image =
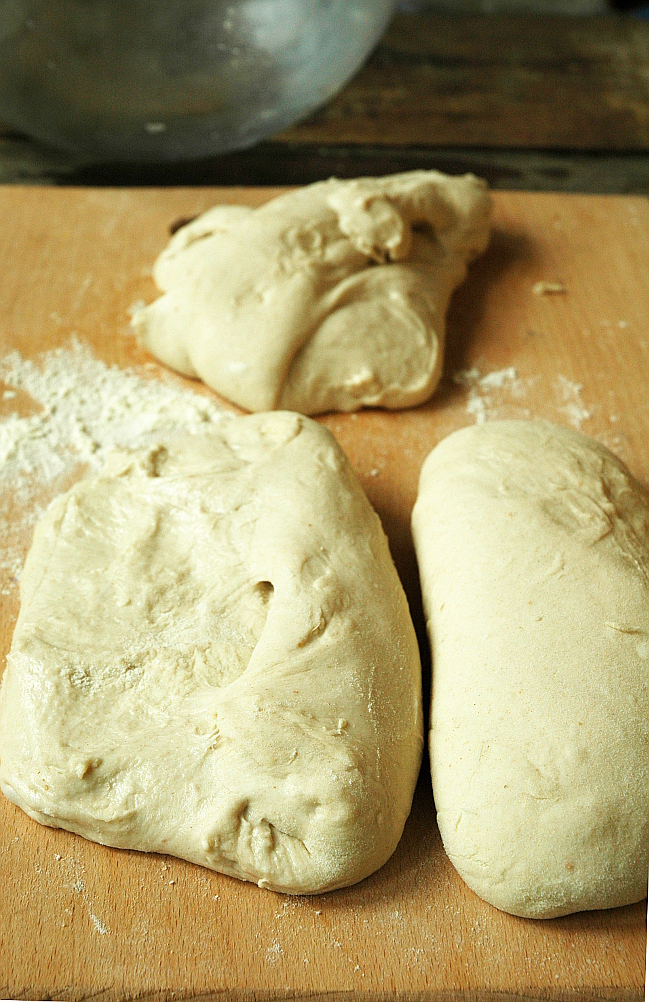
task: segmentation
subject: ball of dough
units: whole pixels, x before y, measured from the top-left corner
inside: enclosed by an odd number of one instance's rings
[[[645,898],[649,860],[649,494],[605,447],[575,432],[543,422],[500,421],[463,429],[443,440],[425,461],[412,520],[433,660],[430,752],[433,789],[441,838],[453,864],[473,891],[497,907],[520,916],[546,918],[576,911],[629,904]]]
[[[407,604],[379,520],[329,431],[298,414],[277,413],[225,420],[213,431],[180,438],[147,450],[114,452],[103,471],[55,500],[37,527],[21,581],[21,608],[0,693],[0,781],[3,793],[35,819],[108,845],[169,853],[273,889],[294,893],[321,891],[356,882],[380,867],[396,848],[409,812],[420,765],[423,741],[419,652]]]
[[[470,175],[453,179],[434,171],[416,171],[384,177],[320,182],[275,198],[256,210],[239,206],[218,206],[179,230],[154,265],[154,278],[165,295],[134,314],[133,325],[141,343],[166,364],[184,374],[198,377],[224,397],[251,411],[286,409],[312,414],[333,410],[352,411],[366,405],[400,409],[418,404],[431,397],[442,375],[446,309],[452,292],[465,278],[467,263],[487,248],[491,205],[485,182]]]

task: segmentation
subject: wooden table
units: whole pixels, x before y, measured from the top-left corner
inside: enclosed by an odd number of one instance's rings
[[[509,917],[478,899],[462,882],[443,853],[436,822],[426,762],[398,851],[379,872],[355,887],[311,898],[283,897],[173,858],[109,849],[37,824],[0,797],[0,997],[114,1000],[129,998],[269,1000],[285,998],[487,1002],[521,999],[640,1001],[643,996],[646,940],[646,904],[540,922]],[[368,412],[322,417],[341,443],[385,526],[421,640],[426,683],[429,677],[417,575],[409,524],[421,462],[444,435],[474,420],[507,417],[546,418],[579,428],[613,448],[649,487],[649,203],[643,198],[499,193],[496,204],[492,244],[453,299],[448,320],[448,349],[443,382],[430,404],[404,413]],[[256,189],[108,189],[0,187],[0,259],[3,263],[0,303],[0,356],[12,349],[33,358],[76,337],[105,362],[163,376],[129,334],[127,310],[137,299],[150,300],[157,294],[147,271],[177,218],[196,214],[217,201],[258,204],[272,193]],[[6,654],[18,608],[18,590],[6,568],[0,577],[0,646]],[[562,283],[565,292],[547,295],[533,292],[536,282]],[[30,403],[0,394],[4,414]],[[11,526],[0,519],[0,550]],[[13,499],[0,498],[5,511]]]
[[[335,175],[379,174],[430,166],[457,174],[471,169],[499,189],[648,194],[649,190],[649,23],[631,16],[581,17],[434,16],[434,14],[398,15],[365,67],[334,99],[307,120],[251,150],[180,165],[98,164],[52,151],[0,125],[0,181],[102,185],[302,184]]]

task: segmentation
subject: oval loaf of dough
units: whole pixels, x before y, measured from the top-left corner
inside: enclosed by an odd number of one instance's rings
[[[472,890],[497,907],[520,916],[546,918],[581,910],[615,907],[644,899],[649,861],[649,496],[621,462],[603,446],[575,432],[543,422],[500,421],[463,429],[443,440],[425,461],[412,520],[433,660],[430,754],[434,796],[441,835],[451,861]]]
[[[417,171],[380,178],[324,181],[280,196],[256,209],[226,205],[213,208],[176,232],[154,265],[154,277],[164,295],[135,313],[132,323],[142,344],[166,364],[188,376],[197,376],[224,397],[251,411],[286,409],[312,414],[333,410],[352,411],[364,406],[411,407],[429,398],[441,379],[446,312],[451,292],[465,277],[467,264],[488,246],[491,203],[485,182],[470,175],[454,179],[434,171]]]
[[[224,420],[215,429],[139,451],[113,453],[101,474],[80,482],[53,503],[37,527],[21,581],[21,607],[0,695],[0,780],[3,792],[34,819],[112,846],[169,853],[276,890],[294,893],[323,891],[360,880],[382,865],[396,848],[408,815],[421,761],[423,738],[419,652],[408,608],[380,523],[329,431],[301,415],[279,412]]]

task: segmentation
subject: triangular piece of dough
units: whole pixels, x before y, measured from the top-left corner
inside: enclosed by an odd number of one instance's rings
[[[434,797],[442,840],[452,863],[473,890],[500,909],[522,916],[545,918],[582,910],[613,907],[645,898],[649,865],[649,496],[621,462],[603,446],[571,430],[542,422],[500,421],[464,429],[443,440],[425,461],[412,520],[433,660],[430,754]]]
[[[215,429],[140,451],[114,453],[100,474],[79,483],[53,503],[38,526],[21,581],[21,608],[0,693],[0,779],[3,792],[35,819],[109,845],[173,854],[273,889],[295,893],[321,891],[358,881],[382,865],[395,849],[411,806],[423,745],[419,652],[407,605],[380,523],[330,432],[308,419],[288,412],[226,419]]]
[[[311,415],[329,410],[352,411],[364,406],[399,408],[417,405],[432,396],[442,374],[446,311],[451,294],[465,277],[467,264],[488,246],[491,204],[486,184],[471,175],[455,178],[432,171],[416,171],[384,177],[320,182],[276,198],[257,209],[219,205],[179,230],[154,265],[154,277],[165,294],[133,316],[133,325],[142,344],[165,363],[187,375],[197,376],[220,394],[251,411],[287,408]]]

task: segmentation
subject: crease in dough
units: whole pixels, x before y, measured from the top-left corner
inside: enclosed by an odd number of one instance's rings
[[[434,171],[415,171],[381,178],[330,179],[282,195],[255,209],[238,206],[216,206],[176,232],[153,266],[153,276],[164,295],[136,312],[131,321],[141,343],[164,363],[186,375],[198,377],[218,393],[249,411],[288,409],[306,414],[356,410],[363,406],[402,408],[420,404],[432,395],[442,375],[446,312],[452,291],[465,279],[467,265],[487,248],[491,203],[486,184],[472,175],[450,177]]]
[[[102,471],[54,500],[37,527],[21,579],[21,607],[0,691],[0,785],[4,794],[36,820],[111,846],[169,853],[281,892],[314,893],[356,882],[380,867],[396,848],[409,812],[420,766],[423,740],[419,651],[408,608],[381,525],[332,434],[300,414],[275,413],[225,419],[214,429],[165,441],[153,448],[112,453]]]
[[[618,458],[600,444],[568,429],[537,421],[498,421],[457,431],[442,441],[424,462],[412,519],[433,663],[429,743],[434,798],[444,847],[458,872],[476,893],[500,909],[525,917],[548,918],[577,911],[622,906],[646,897],[649,851],[649,496]]]

